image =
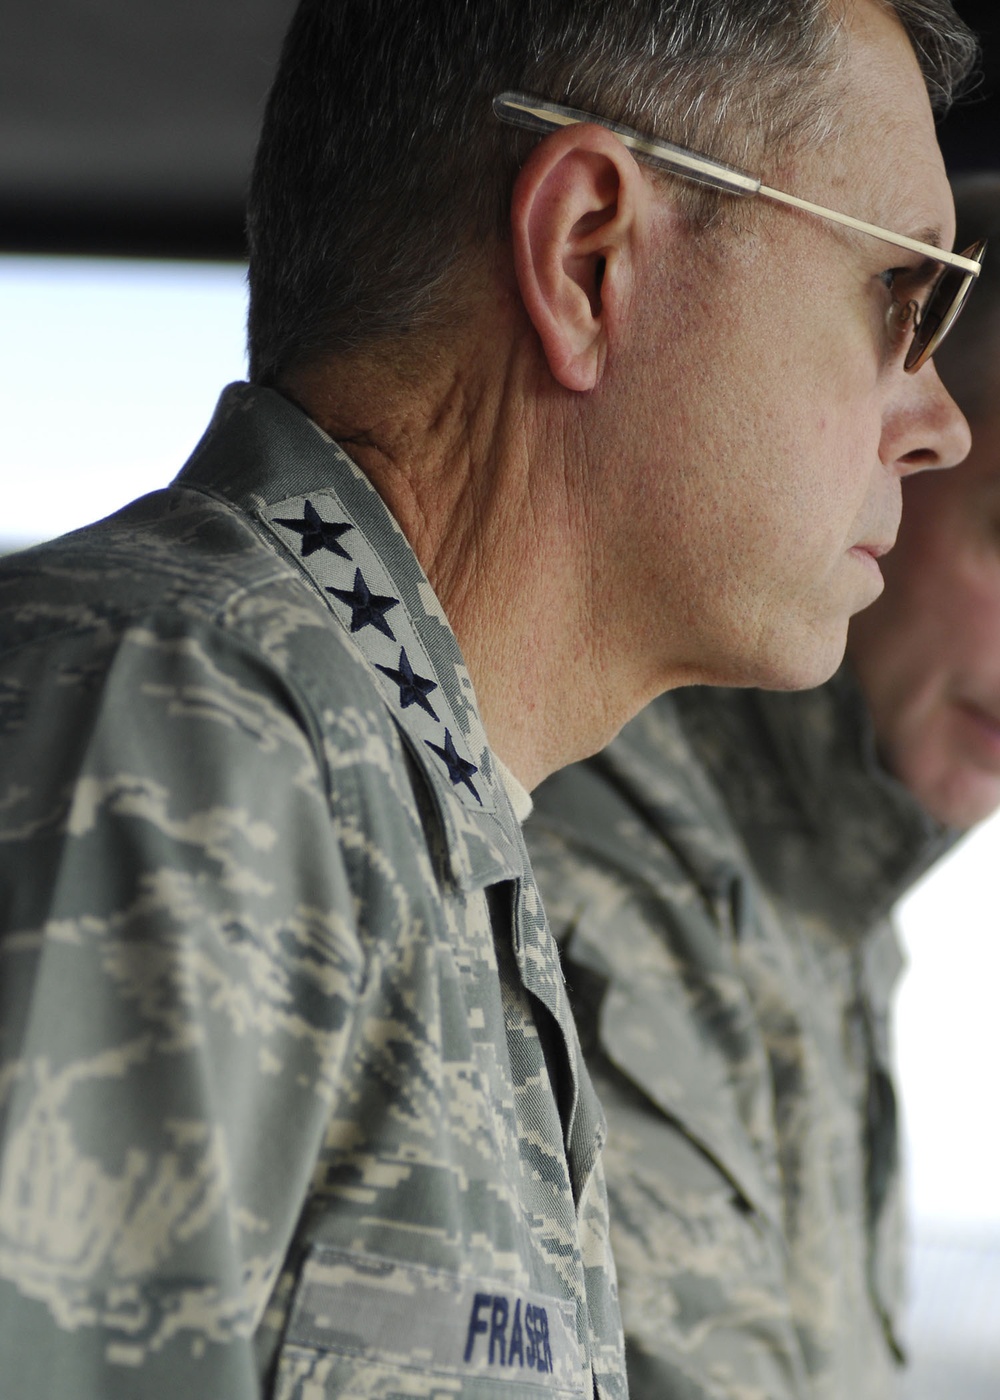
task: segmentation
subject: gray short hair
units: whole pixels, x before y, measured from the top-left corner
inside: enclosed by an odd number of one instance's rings
[[[943,380],[965,414],[973,420],[997,413],[997,392],[1000,387],[1000,214],[1000,170],[962,175],[953,181],[957,221],[956,248],[963,249],[984,236],[992,241],[984,267],[961,319],[935,358]]]
[[[446,321],[451,273],[475,244],[506,235],[512,184],[532,139],[501,126],[492,115],[491,98],[505,88],[530,92],[659,134],[747,168],[757,166],[765,151],[797,139],[820,139],[831,118],[824,79],[840,63],[844,0],[326,0],[301,0],[289,31],[265,116],[249,200],[250,374],[256,382],[277,383],[294,368],[389,339],[404,340]],[[911,37],[935,107],[944,108],[975,62],[976,41],[946,0],[875,0],[898,17]],[[678,194],[694,217],[707,220],[718,200],[696,188],[678,183]]]

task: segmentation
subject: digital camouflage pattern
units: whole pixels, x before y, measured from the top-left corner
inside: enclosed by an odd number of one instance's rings
[[[605,1159],[632,1396],[657,1400],[884,1400],[897,1385],[901,1250],[895,1110],[887,1031],[890,994],[901,960],[886,913],[899,894],[944,846],[946,837],[877,765],[862,701],[846,669],[818,691],[796,695],[691,689],[655,701],[600,757],[556,775],[538,790],[527,834],[535,870],[564,961],[582,1040],[609,1123]]]
[[[176,483],[92,527],[2,562],[0,667],[0,1355],[7,1388],[21,1400],[222,1400],[361,1397],[625,1396],[624,1369],[599,1153],[604,1122],[582,1063],[558,962],[504,783],[488,748],[456,641],[409,546],[368,481],[310,421],[277,394],[237,384],[226,391],[208,432]]]

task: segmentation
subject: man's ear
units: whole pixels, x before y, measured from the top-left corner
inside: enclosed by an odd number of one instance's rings
[[[620,303],[634,272],[637,240],[643,227],[649,190],[631,154],[610,132],[597,124],[579,124],[550,135],[533,149],[515,184],[511,212],[514,263],[522,300],[541,341],[553,377],[568,390],[587,391],[597,384],[606,344],[608,307]]]

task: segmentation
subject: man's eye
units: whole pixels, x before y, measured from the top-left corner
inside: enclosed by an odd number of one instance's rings
[[[920,302],[924,300],[940,274],[941,267],[930,259],[916,266],[897,266],[883,271],[878,274],[879,279],[892,294],[905,301],[913,298]]]
[[[885,270],[879,274],[879,278],[890,292],[894,290],[896,282],[910,271],[910,269],[898,267]]]

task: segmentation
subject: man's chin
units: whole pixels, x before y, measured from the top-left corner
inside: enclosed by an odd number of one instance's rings
[[[837,671],[844,657],[847,634],[847,621],[821,635],[812,629],[800,635],[797,646],[790,638],[788,644],[775,648],[773,656],[758,661],[753,677],[739,683],[762,689],[788,691],[811,689],[824,683]]]
[[[964,757],[955,759],[954,765],[943,771],[939,768],[931,775],[909,775],[902,763],[896,774],[925,810],[942,825],[962,830],[975,826],[993,814],[1000,805],[1000,775],[982,767],[971,765]]]

